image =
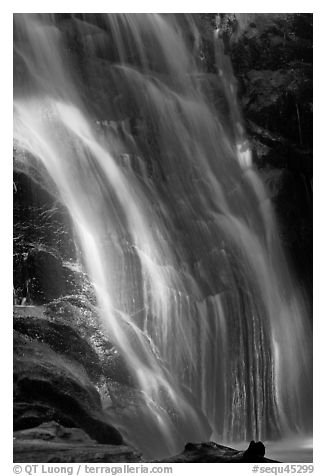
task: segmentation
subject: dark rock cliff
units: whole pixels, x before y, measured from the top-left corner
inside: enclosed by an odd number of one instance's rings
[[[312,133],[313,119],[312,95],[313,91],[312,37],[313,29],[313,14],[245,14],[233,16],[229,14],[224,19],[223,25],[235,74],[238,80],[238,93],[247,131],[253,147],[255,162],[267,186],[276,211],[283,243],[285,248],[304,289],[312,296],[312,219],[313,137]]]
[[[312,102],[313,84],[313,14],[240,14],[226,13],[224,14],[200,14],[198,24],[202,34],[202,51],[205,69],[209,75],[217,72],[212,41],[212,32],[218,28],[224,43],[224,51],[231,59],[235,76],[237,80],[238,100],[242,110],[244,123],[253,152],[255,164],[268,188],[270,197],[275,208],[283,244],[304,292],[308,294],[308,299],[312,300],[312,235],[313,229],[312,218],[313,138],[313,106]],[[217,95],[217,104],[220,109],[223,105]]]

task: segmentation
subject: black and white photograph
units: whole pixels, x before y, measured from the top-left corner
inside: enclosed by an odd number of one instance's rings
[[[152,472],[177,473],[174,463],[249,463],[247,475],[287,466],[288,472],[313,473],[313,435],[313,13],[14,13],[13,22],[13,459],[15,474],[41,474],[41,464],[59,474],[86,474],[86,463],[110,472],[110,468],[152,468]]]

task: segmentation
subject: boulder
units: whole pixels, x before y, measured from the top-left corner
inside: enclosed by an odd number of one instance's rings
[[[265,452],[265,448],[262,442],[256,442],[252,441],[246,451],[241,451],[212,442],[202,443],[187,443],[182,453],[178,455],[158,461],[160,463],[249,463],[270,463],[277,462],[264,457]]]
[[[249,446],[243,455],[244,459],[249,462],[255,462],[260,458],[264,459],[265,452],[265,448],[264,444],[260,441],[256,442],[252,440],[249,445]]]

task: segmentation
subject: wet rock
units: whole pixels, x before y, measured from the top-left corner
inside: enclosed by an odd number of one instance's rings
[[[13,261],[14,281],[14,304],[42,304],[47,303],[61,296],[69,294],[86,294],[89,299],[94,299],[94,293],[87,277],[82,268],[78,263],[78,246],[75,242],[72,220],[65,206],[61,203],[57,188],[40,162],[32,155],[22,149],[19,144],[14,144],[14,174],[13,178],[14,204],[13,216],[14,220],[14,257]]]
[[[53,254],[47,251],[34,249],[28,253],[26,261],[27,277],[26,283],[27,291],[27,297],[28,301],[37,304],[43,304],[57,298],[66,292],[61,260]]]
[[[110,424],[110,420],[103,410],[99,393],[89,378],[81,365],[65,356],[57,354],[47,345],[15,332],[14,338],[14,430],[20,430],[27,429],[45,422],[54,421],[64,426],[81,428],[92,438],[101,443],[122,444],[122,438],[119,432]]]
[[[87,298],[85,295],[76,295],[74,296],[67,296],[56,300],[46,305],[45,310],[45,314],[46,318],[54,322],[63,323],[67,324],[77,331],[84,341],[88,343],[96,354],[101,366],[101,374],[107,379],[129,386],[133,386],[133,380],[124,361],[110,338],[96,309]]]
[[[83,294],[63,297],[43,306],[14,306],[14,317],[15,340],[14,344],[15,364],[15,385],[14,389],[15,407],[15,429],[29,428],[53,420],[66,426],[73,426],[82,428],[95,439],[102,442],[112,442],[110,433],[107,440],[107,424],[103,425],[103,420],[112,426],[119,425],[120,412],[133,413],[130,398],[126,400],[126,395],[136,395],[130,374],[123,360],[109,338],[95,308]],[[100,401],[99,391],[104,407]]]
[[[265,452],[265,448],[262,442],[256,442],[252,441],[246,451],[241,451],[212,442],[202,443],[187,443],[182,453],[178,455],[158,461],[161,463],[173,462],[188,463],[245,463],[249,462],[260,463],[266,462],[267,463],[275,462],[264,457]]]
[[[14,225],[15,248],[18,251],[25,247],[25,251],[27,251],[36,244],[45,248],[55,250],[63,259],[76,258],[76,248],[73,240],[72,225],[72,221],[65,206],[60,201],[56,187],[50,180],[48,174],[43,170],[38,160],[17,148],[14,152],[14,172],[13,179]]]
[[[82,430],[78,428],[67,428],[52,421],[33,428],[14,432],[14,442],[13,446],[14,452],[14,462],[18,463],[22,462],[45,463],[72,463],[76,462],[99,463],[103,462],[107,463],[142,462],[141,455],[137,453],[134,449],[124,445],[107,445],[99,444],[94,441]]]
[[[82,337],[78,332],[68,325],[57,322],[52,322],[43,317],[28,316],[19,316],[16,311],[14,316],[13,327],[17,332],[37,341],[46,344],[55,352],[77,362],[82,363],[85,370],[92,381],[96,382],[101,374],[101,365],[98,357],[92,348]]]
[[[112,380],[129,386],[133,386],[134,382],[124,361],[116,348],[112,342],[104,325],[95,307],[89,301],[85,295],[76,295],[74,296],[66,296],[56,300],[46,305],[45,310],[45,317],[49,320],[59,323],[64,323],[76,330],[81,337],[93,350],[96,354],[101,366],[101,375],[107,380],[109,385]],[[82,358],[79,362],[84,363]]]
[[[36,160],[32,157],[26,157],[18,148],[14,153],[14,211],[13,216],[14,220],[14,260],[13,264],[14,276],[15,302],[19,304],[27,302],[37,304],[49,302],[67,292],[66,281],[61,261],[76,259],[76,247],[73,239],[72,224],[66,209],[58,199],[54,185],[48,183],[44,173],[39,173],[40,165],[31,166]]]
[[[91,304],[96,305],[96,298],[95,294],[94,289],[87,275],[79,263],[70,261],[63,261],[62,266],[63,278],[65,282],[65,295],[70,296],[76,296],[77,298],[75,301],[78,307],[79,305],[79,301],[87,301]]]
[[[55,441],[59,441],[81,443],[95,443],[84,431],[79,428],[66,428],[54,421],[50,421],[52,422],[47,422],[35,427],[28,429],[17,431],[14,434],[14,440],[34,440]]]

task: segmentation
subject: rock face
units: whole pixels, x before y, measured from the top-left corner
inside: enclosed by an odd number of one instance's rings
[[[47,183],[45,177],[35,174],[34,169],[26,166],[17,149],[14,154],[14,247],[14,257],[13,261],[14,275],[14,304],[40,305],[48,303],[62,296],[82,294],[94,304],[94,293],[91,285],[77,257],[78,253],[78,246],[74,241],[74,234],[71,220],[66,209],[56,197],[54,186]],[[33,157],[28,157],[25,161],[33,163]]]
[[[129,372],[123,360],[107,335],[94,306],[84,296],[77,295],[64,297],[42,306],[14,306],[14,430],[21,430],[31,428],[46,422],[54,421],[66,427],[82,428],[90,437],[100,443],[121,444],[122,438],[116,427],[119,421],[133,421],[140,410],[144,412],[144,408],[139,408],[135,403],[140,400]],[[141,426],[141,415],[137,420]]]
[[[102,408],[100,396],[81,365],[63,355],[56,353],[47,345],[15,332],[14,337],[15,352],[14,367],[14,430],[22,430],[53,420],[65,426],[81,428],[92,438],[101,443],[122,444],[122,435],[111,425],[109,420]]]
[[[34,316],[24,317],[16,313],[14,320],[14,330],[28,338],[35,339],[39,342],[45,344],[55,353],[63,355],[70,360],[78,362],[83,362],[83,367],[90,379],[94,382],[99,376],[101,372],[101,368],[98,356],[90,345],[70,326],[63,323],[53,322],[46,319],[44,317],[40,318]],[[39,345],[34,342],[35,346]]]
[[[14,427],[16,431],[32,428],[45,422],[53,421],[63,426],[80,428],[98,443],[121,444],[122,440],[120,433],[115,428],[122,420],[125,425],[136,420],[139,425],[139,437],[151,428],[142,428],[142,416],[147,410],[138,403],[142,401],[134,385],[124,361],[106,335],[95,309],[84,296],[67,296],[43,306],[14,306]],[[126,439],[130,435],[125,429]]]

